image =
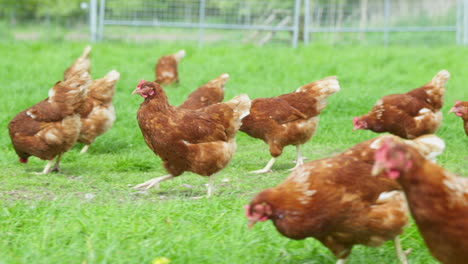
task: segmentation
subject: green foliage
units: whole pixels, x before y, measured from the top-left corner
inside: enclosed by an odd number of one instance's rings
[[[136,113],[142,98],[129,95],[140,79],[154,79],[153,66],[158,57],[185,47],[187,55],[180,64],[180,85],[165,88],[171,103],[179,105],[192,90],[223,72],[229,73],[231,77],[226,86],[226,99],[245,92],[252,98],[271,96],[292,91],[300,85],[331,75],[338,75],[342,90],[329,98],[329,104],[322,114],[317,132],[311,141],[304,145],[303,154],[311,159],[326,157],[376,135],[368,131],[352,131],[352,117],[367,112],[379,97],[385,94],[403,92],[426,83],[439,70],[445,68],[453,75],[448,84],[444,108],[444,122],[437,134],[446,141],[447,150],[438,160],[445,168],[461,175],[468,175],[466,146],[467,142],[460,118],[447,113],[455,99],[467,100],[465,67],[468,51],[464,48],[451,46],[434,48],[416,47],[334,47],[313,45],[296,49],[286,47],[220,46],[207,45],[201,48],[183,43],[139,45],[135,44],[103,43],[94,45],[92,53],[92,76],[97,79],[114,68],[121,72],[114,101],[117,117],[114,127],[94,143],[87,154],[79,155],[80,146],[76,146],[64,155],[61,174],[32,175],[43,168],[45,162],[33,157],[27,166],[19,163],[10,143],[6,128],[9,121],[15,114],[45,98],[50,87],[62,77],[62,73],[82,51],[85,43],[16,43],[0,43],[0,55],[2,59],[0,113],[0,163],[2,167],[0,180],[0,263],[150,263],[158,257],[166,257],[178,263],[336,263],[332,254],[318,242],[312,239],[294,241],[281,236],[269,221],[248,230],[242,207],[258,192],[281,182],[289,173],[295,153],[294,147],[287,147],[273,168],[274,172],[267,175],[252,175],[247,172],[263,167],[269,159],[268,146],[239,132],[237,137],[238,149],[232,162],[215,177],[215,195],[210,199],[192,199],[206,194],[207,178],[188,173],[162,184],[160,188],[143,194],[128,187],[164,174],[160,159],[151,152],[144,142],[136,121]],[[347,263],[398,263],[391,241],[380,248],[355,247]],[[436,263],[425,247],[413,223],[402,236],[403,248],[413,248],[408,261],[415,264]]]

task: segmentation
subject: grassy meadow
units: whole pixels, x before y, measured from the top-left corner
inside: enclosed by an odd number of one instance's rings
[[[142,98],[131,93],[140,79],[154,80],[154,63],[158,57],[185,48],[188,53],[179,66],[180,84],[165,88],[171,103],[178,105],[194,89],[225,71],[232,76],[226,86],[226,99],[245,92],[252,98],[273,96],[292,91],[301,85],[331,75],[337,75],[342,90],[329,98],[329,104],[322,114],[316,134],[303,148],[304,156],[315,159],[335,154],[359,142],[377,136],[369,131],[352,131],[352,117],[366,113],[378,98],[386,94],[404,92],[428,82],[440,69],[447,69],[451,74],[443,109],[444,122],[437,134],[445,140],[448,148],[438,161],[447,169],[460,175],[468,176],[467,138],[463,130],[461,118],[447,114],[455,99],[468,100],[466,65],[468,49],[454,46],[436,47],[408,47],[302,46],[296,49],[273,45],[265,47],[225,45],[206,45],[200,48],[195,44],[150,44],[100,43],[92,46],[92,77],[99,78],[114,68],[121,73],[114,100],[117,116],[114,126],[108,133],[98,138],[85,155],[79,155],[82,145],[77,145],[64,155],[61,164],[62,172],[48,175],[33,175],[43,169],[46,163],[33,156],[27,165],[19,163],[8,136],[7,125],[15,114],[45,98],[50,87],[62,77],[63,72],[81,53],[86,43],[16,43],[0,43],[1,70],[0,75],[0,163],[0,263],[158,263],[159,258],[165,257],[177,263],[335,263],[335,257],[315,239],[296,241],[280,236],[270,221],[258,224],[251,230],[247,229],[243,206],[257,193],[282,181],[289,174],[286,170],[294,166],[295,147],[287,147],[274,166],[274,172],[264,175],[254,175],[247,172],[262,168],[270,158],[267,145],[240,132],[237,137],[238,149],[231,163],[215,177],[215,194],[212,198],[192,199],[206,194],[207,178],[187,173],[148,192],[137,192],[129,187],[166,173],[159,159],[145,144],[136,120],[136,113]],[[346,263],[398,263],[391,241],[379,248],[355,247]],[[413,248],[408,258],[411,264],[438,263],[430,256],[413,222],[402,236],[403,248]]]

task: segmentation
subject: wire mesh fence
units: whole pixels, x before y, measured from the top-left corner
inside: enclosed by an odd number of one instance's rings
[[[238,1],[224,0],[215,1],[203,0],[190,0],[156,1],[139,3],[120,0],[100,0],[100,12],[99,17],[100,25],[119,26],[152,26],[162,28],[185,28],[197,30],[199,43],[204,42],[204,29],[223,30],[234,30],[251,31],[251,34],[243,38],[245,42],[257,40],[260,44],[272,38],[275,32],[285,32],[290,33],[291,42],[294,47],[297,43],[298,35],[298,25],[301,0],[285,1],[251,0],[242,0]],[[99,31],[95,39],[102,39],[105,32]],[[260,30],[267,34],[259,34]]]
[[[386,45],[393,40],[393,42],[425,42],[430,41],[451,43],[455,42],[460,43],[462,34],[461,30],[463,2],[455,0],[414,0],[410,1],[374,0],[322,1],[304,0],[305,20],[304,39],[307,44],[312,36],[312,41],[323,40],[331,42],[353,41],[358,42],[378,41]]]
[[[8,0],[0,0],[0,39],[29,40],[79,40],[106,41],[121,40],[142,42],[147,41],[196,41],[200,43],[219,42],[251,43],[262,45],[269,43],[288,43],[295,47],[299,43],[352,44],[361,45],[374,44],[378,45],[399,44],[468,44],[468,0],[265,0],[58,0],[50,1],[24,0],[20,1]]]

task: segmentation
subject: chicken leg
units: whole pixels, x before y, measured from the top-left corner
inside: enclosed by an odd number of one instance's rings
[[[154,178],[143,183],[137,185],[132,188],[134,189],[143,190],[147,190],[151,188],[151,187],[155,187],[158,188],[160,182],[174,178],[174,176],[170,174],[159,177],[155,178]]]
[[[53,159],[48,161],[42,172],[37,173],[33,173],[37,175],[42,175],[47,174],[51,172],[58,172],[59,170],[59,162],[62,155],[63,154],[60,154],[56,157],[55,164]],[[54,166],[52,169],[52,164],[54,164]]]
[[[340,258],[342,259],[337,259],[339,260],[335,263],[338,264],[345,264],[346,260],[347,259]]]
[[[42,175],[47,174],[51,172],[51,168],[54,161],[53,160],[49,160],[44,168],[42,172],[38,172],[32,173],[38,175]]]
[[[304,159],[306,159],[306,158],[302,156],[302,153],[300,149],[300,145],[296,145],[296,150],[297,154],[296,163],[295,167],[292,168],[287,171],[293,171],[298,167],[303,164],[304,164]]]
[[[61,158],[63,154],[59,154],[56,158],[56,160],[54,166],[51,171],[52,172],[59,172],[60,170],[59,165]]]
[[[272,157],[272,158],[263,169],[252,171],[249,173],[254,173],[259,174],[271,172],[271,168],[275,162],[276,158]]]
[[[90,145],[88,144],[86,144],[82,149],[80,152],[80,154],[82,154],[86,153]]]
[[[214,181],[214,174],[210,176],[209,177],[208,190],[207,194],[207,198],[209,198],[210,197],[212,193],[214,188],[213,189]]]
[[[394,244],[397,255],[399,259],[402,264],[408,264],[408,262],[406,258],[407,254],[409,254],[409,251],[405,252],[403,252],[400,241],[399,236],[396,236],[394,239]]]

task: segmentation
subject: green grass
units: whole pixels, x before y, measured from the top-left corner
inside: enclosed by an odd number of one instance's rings
[[[10,143],[6,127],[15,114],[46,97],[48,89],[61,78],[64,70],[81,53],[84,43],[48,44],[17,42],[9,44],[0,44],[2,67],[0,74],[0,121],[3,128],[0,132],[0,161],[3,172],[0,177],[0,263],[151,263],[155,258],[164,256],[176,263],[335,263],[334,257],[326,248],[313,239],[294,241],[281,236],[270,222],[256,225],[251,231],[247,230],[243,207],[255,194],[282,181],[288,174],[296,149],[288,146],[275,165],[273,173],[257,176],[246,172],[263,167],[270,158],[267,145],[239,132],[237,153],[229,165],[215,177],[215,195],[210,199],[190,199],[205,194],[207,179],[190,173],[161,184],[161,189],[140,194],[127,187],[165,174],[159,158],[152,153],[144,142],[136,120],[136,113],[142,98],[129,95],[141,78],[152,80],[154,63],[157,57],[185,47],[187,54],[180,66],[181,84],[165,89],[172,104],[180,104],[190,91],[223,72],[231,74],[226,90],[226,99],[247,92],[251,98],[272,96],[291,91],[303,84],[331,75],[338,75],[342,90],[330,98],[328,108],[323,112],[316,135],[303,148],[304,155],[312,159],[328,156],[376,135],[368,131],[352,132],[352,117],[367,112],[377,99],[386,94],[403,92],[426,83],[442,68],[449,70],[453,76],[448,83],[444,109],[444,122],[437,134],[446,141],[447,150],[438,160],[445,168],[461,175],[468,175],[466,146],[467,142],[460,118],[446,113],[456,99],[468,100],[466,69],[467,48],[450,46],[434,48],[393,46],[388,48],[339,46],[310,46],[293,49],[273,45],[261,48],[250,46],[206,46],[202,48],[181,43],[144,45],[116,43],[94,44],[92,55],[92,76],[97,79],[113,68],[122,72],[114,101],[117,117],[114,127],[94,143],[86,155],[79,155],[80,144],[65,154],[62,163],[62,173],[39,176],[31,174],[42,170],[45,162],[33,157],[27,166],[19,163]],[[398,263],[391,243],[379,248],[355,247],[347,263]],[[410,263],[435,263],[425,247],[415,227],[412,223],[402,236],[404,248],[412,248]]]

